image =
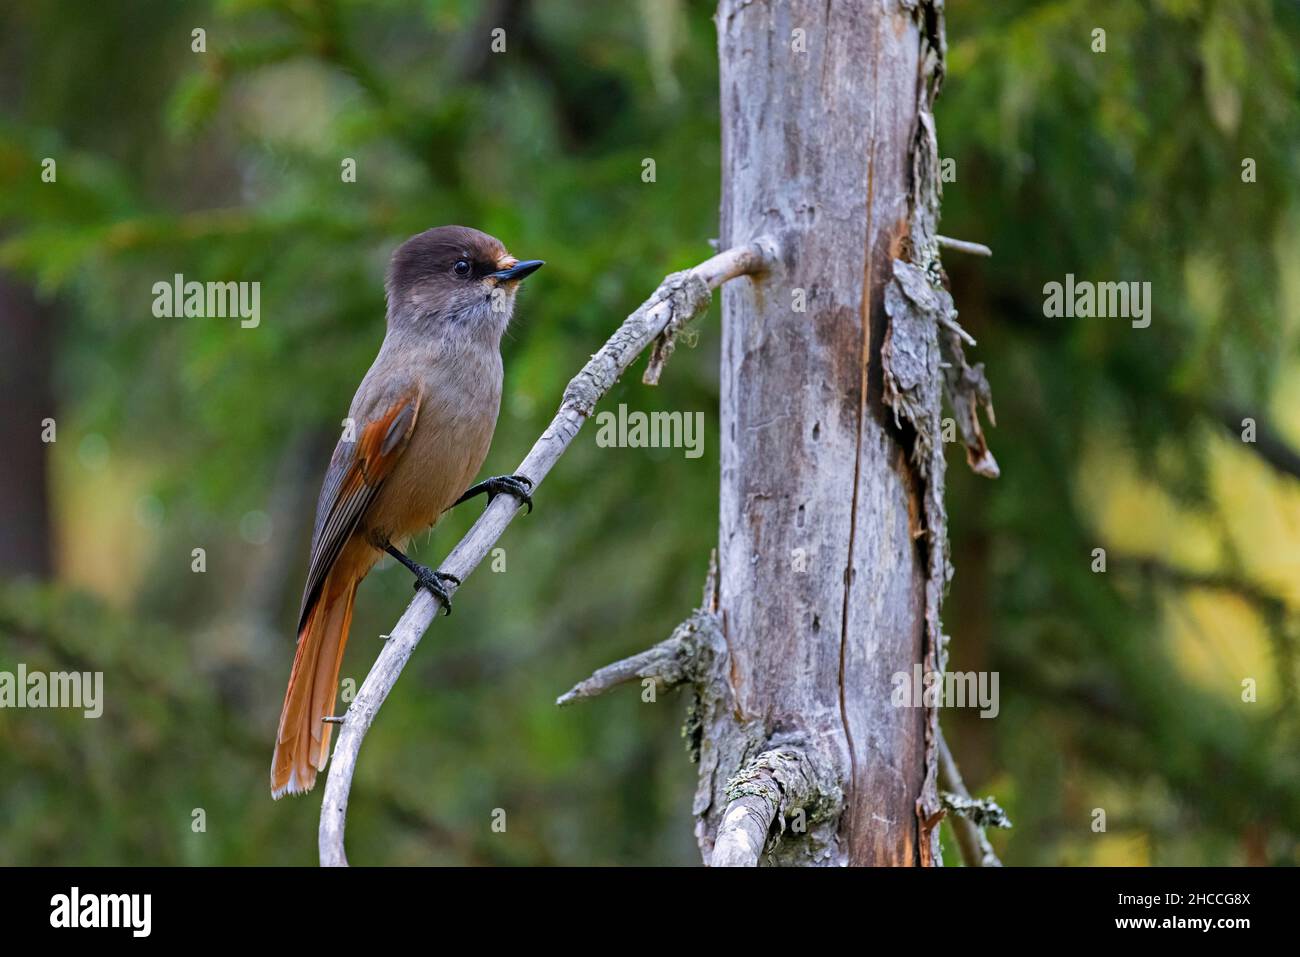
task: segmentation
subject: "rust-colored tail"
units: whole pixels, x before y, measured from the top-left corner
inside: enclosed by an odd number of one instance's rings
[[[341,663],[347,640],[358,581],[336,566],[326,580],[316,603],[301,630],[280,720],[271,773],[272,796],[277,799],[286,794],[304,793],[313,787],[318,771],[324,768],[328,759],[333,724],[321,720],[332,714]]]

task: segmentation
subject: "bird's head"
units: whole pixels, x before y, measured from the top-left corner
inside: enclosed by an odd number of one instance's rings
[[[499,339],[512,316],[516,292],[521,281],[544,264],[539,260],[521,261],[510,254],[499,240],[476,229],[460,226],[443,226],[427,230],[406,241],[395,251],[389,266],[386,284],[389,324],[437,330],[438,326],[449,325],[463,331],[491,335]]]

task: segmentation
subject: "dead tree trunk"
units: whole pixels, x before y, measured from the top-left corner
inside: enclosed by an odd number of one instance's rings
[[[728,663],[719,684],[704,688],[698,838],[707,861],[731,846],[747,802],[766,801],[773,837],[767,860],[785,864],[928,864],[938,855],[934,710],[892,704],[895,674],[935,670],[940,644],[938,605],[947,572],[939,402],[938,323],[909,322],[905,343],[891,326],[886,292],[895,282],[895,261],[914,264],[923,287],[936,278],[937,163],[929,110],[942,70],[942,23],[930,3],[889,0],[850,4],[723,0],[717,18],[720,48],[723,167],[722,246],[764,233],[777,237],[785,267],[763,284],[737,284],[724,291],[721,405],[722,477],[716,613]],[[786,781],[792,759],[806,771],[802,791]]]
[[[939,258],[940,245],[988,255],[986,247],[938,237],[939,163],[931,108],[942,79],[944,43],[940,0],[873,0],[841,5],[799,0],[722,0],[718,14],[723,144],[722,248],[772,236],[781,260],[762,274],[726,287],[723,296],[720,539],[700,610],[657,647],[597,672],[560,699],[565,704],[637,678],[694,688],[686,733],[701,768],[694,806],[701,855],[711,865],[928,865],[938,862],[938,721],[933,702],[898,699],[916,673],[938,677],[944,665],[939,605],[950,573],[943,493],[942,398],[946,391],[972,469],[992,477],[998,473],[981,431],[978,410],[993,414],[981,366],[969,367]],[[954,769],[948,775],[959,794],[945,806],[965,814],[973,804]],[[968,862],[996,864],[991,849]]]

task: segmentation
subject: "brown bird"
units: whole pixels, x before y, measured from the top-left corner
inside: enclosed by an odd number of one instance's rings
[[[486,458],[498,415],[503,375],[499,344],[512,315],[519,282],[544,264],[540,260],[518,261],[494,237],[467,227],[445,225],[412,237],[394,252],[387,275],[387,331],[377,356],[355,394],[342,436],[334,451],[319,498],[305,590],[300,611],[297,648],[280,719],[271,773],[272,796],[306,792],[327,763],[335,697],[357,586],[385,551],[416,575],[415,587],[429,589],[451,611],[443,580],[459,581],[413,561],[402,552],[411,536],[433,525],[447,509],[476,495],[512,494],[531,509],[530,481],[523,475],[495,477],[466,489]]]

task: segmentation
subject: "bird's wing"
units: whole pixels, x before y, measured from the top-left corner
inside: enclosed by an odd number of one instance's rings
[[[343,547],[405,448],[415,424],[421,397],[418,389],[412,388],[402,393],[359,428],[354,439],[342,438],[336,447],[326,474],[318,504],[309,562],[309,569],[300,613],[299,632],[315,603],[325,580]]]

